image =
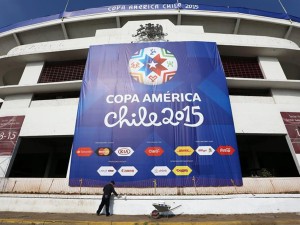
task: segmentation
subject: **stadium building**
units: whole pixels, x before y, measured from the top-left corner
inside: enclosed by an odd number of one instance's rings
[[[151,204],[162,201],[174,207],[179,206],[174,213],[198,214],[221,214],[299,212],[300,184],[300,26],[299,2],[295,1],[271,0],[265,5],[258,0],[247,3],[232,1],[198,1],[188,0],[180,2],[174,0],[158,1],[130,1],[126,3],[119,1],[104,3],[68,0],[58,2],[51,10],[45,6],[37,15],[20,17],[11,24],[1,24],[0,31],[0,96],[2,100],[0,112],[0,211],[61,212],[95,213],[101,197],[103,183],[89,184],[86,180],[78,179],[72,184],[72,162],[76,155],[86,159],[95,152],[88,148],[75,148],[74,136],[80,112],[81,102],[85,94],[82,88],[89,80],[82,81],[94,64],[93,51],[107,51],[130,46],[165,46],[170,46],[175,49],[183,43],[212,43],[216,46],[225,80],[231,108],[242,179],[242,183],[238,184],[232,179],[231,185],[213,182],[208,185],[198,185],[196,176],[190,176],[189,185],[163,185],[156,179],[149,179],[142,185],[126,185],[116,182],[116,190],[123,196],[112,200],[112,214],[149,214],[154,208]],[[129,180],[139,171],[134,167],[125,166],[123,170],[107,166],[105,172],[98,168],[99,181],[114,179],[114,174],[128,173]],[[154,176],[176,175],[180,178],[191,173],[187,168],[187,174],[181,170],[161,166]],[[105,148],[102,143],[97,150],[98,157],[114,154],[115,149]],[[212,144],[206,143],[196,149],[186,150],[195,155],[209,150]],[[212,86],[207,85],[208,92],[214,92],[216,102],[224,97]],[[137,154],[136,149],[127,148],[119,151],[120,159],[122,154]],[[223,148],[214,147],[212,154],[221,154]],[[145,152],[151,157],[155,148]],[[199,169],[212,170],[208,165]],[[37,6],[45,3],[33,0]],[[116,138],[127,134],[120,132]],[[16,1],[23,7],[24,1]],[[112,68],[119,66],[117,60]],[[104,53],[102,62],[107,60]],[[233,153],[230,147],[225,150]],[[165,149],[159,153],[167,154]]]

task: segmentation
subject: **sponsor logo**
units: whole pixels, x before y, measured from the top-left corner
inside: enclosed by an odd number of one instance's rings
[[[139,171],[133,166],[123,166],[117,171],[119,172],[121,176],[133,176]]]
[[[175,75],[177,71],[177,61],[175,57],[172,53],[165,49],[157,47],[149,47],[140,50],[134,53],[134,54],[129,61],[129,72],[134,79],[139,82],[146,85],[159,85],[167,82],[171,80]]]
[[[190,167],[186,166],[177,166],[172,170],[175,175],[180,176],[188,176],[192,171],[192,169]]]
[[[220,146],[217,148],[217,152],[221,155],[232,155],[235,151],[235,149],[231,146]]]
[[[116,172],[115,168],[111,166],[101,166],[97,171],[100,176],[113,176]]]
[[[195,151],[200,155],[212,155],[215,151],[215,149],[210,146],[198,146],[198,147]]]
[[[156,166],[150,171],[156,176],[167,176],[170,172],[171,170],[166,166]]]
[[[93,150],[89,147],[82,147],[78,148],[75,152],[78,156],[83,157],[88,157],[92,155],[93,154]]]
[[[106,147],[101,147],[96,150],[96,154],[99,156],[107,156],[111,155],[112,151],[110,148]]]
[[[161,156],[164,152],[164,150],[160,147],[148,147],[145,151],[145,153],[149,156]]]
[[[116,149],[115,152],[118,156],[131,156],[134,152],[132,148],[128,147],[120,147]]]
[[[175,153],[180,156],[188,156],[192,155],[194,151],[193,148],[192,148],[189,146],[179,146],[175,149]]]

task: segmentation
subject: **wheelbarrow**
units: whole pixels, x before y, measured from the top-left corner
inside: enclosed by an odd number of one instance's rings
[[[171,212],[172,214],[172,210],[173,210],[181,206],[182,205],[179,205],[173,208],[171,208],[171,206],[164,203],[153,203],[153,205],[156,209],[151,212],[150,216],[155,219],[157,219],[161,217],[162,216],[166,216],[168,217]]]

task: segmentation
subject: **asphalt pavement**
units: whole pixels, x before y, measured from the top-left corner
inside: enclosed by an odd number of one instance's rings
[[[0,212],[0,224],[27,224],[60,225],[161,225],[234,225],[300,225],[300,213],[288,213],[268,214],[224,215],[178,215],[167,217],[161,217],[157,219],[150,217],[150,215],[114,215],[107,217],[104,215],[97,216],[96,214],[78,214],[56,213],[37,213],[15,212]]]

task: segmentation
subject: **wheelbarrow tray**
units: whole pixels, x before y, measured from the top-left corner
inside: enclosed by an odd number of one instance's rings
[[[171,210],[173,210],[181,206],[182,205],[179,205],[177,206],[173,208],[172,209],[170,205],[162,204],[153,203],[152,205],[156,208],[156,209],[152,211],[150,215],[152,218],[157,219],[164,215],[168,217],[170,213],[171,214],[174,215]]]
[[[166,212],[170,211],[171,207],[171,206],[164,204],[158,204],[154,203],[153,206],[160,212]]]

